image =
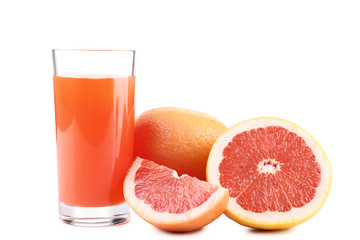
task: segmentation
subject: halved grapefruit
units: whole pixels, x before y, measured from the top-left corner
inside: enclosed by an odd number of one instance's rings
[[[195,230],[203,227],[218,218],[225,210],[227,206],[229,198],[228,190],[218,186],[187,175],[178,176],[176,171],[148,160],[142,159],[138,157],[134,162],[128,172],[124,182],[124,194],[126,201],[133,211],[149,223],[159,228],[164,230],[181,232]]]
[[[231,197],[225,214],[232,219],[241,224],[250,227],[262,229],[282,229],[291,227],[306,221],[318,212],[324,203],[330,190],[332,174],[330,164],[324,151],[317,141],[307,132],[296,124],[282,119],[270,117],[262,117],[248,120],[240,123],[227,130],[223,135],[219,137],[213,146],[207,164],[207,180],[211,183],[216,184],[228,189]]]

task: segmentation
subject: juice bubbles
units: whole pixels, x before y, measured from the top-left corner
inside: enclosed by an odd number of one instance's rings
[[[133,160],[134,109],[134,99],[135,77],[88,75],[81,75],[71,76],[54,76],[54,84],[57,152],[58,167],[59,201],[71,206],[98,207],[116,205],[124,202],[123,189],[123,182],[125,175]]]

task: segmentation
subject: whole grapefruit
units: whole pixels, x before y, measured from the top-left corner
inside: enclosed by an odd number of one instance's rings
[[[164,107],[149,110],[141,114],[136,118],[135,127],[135,142],[134,147],[135,155],[145,159],[151,160],[159,164],[164,165],[172,169],[176,170],[179,175],[186,174],[197,178],[201,180],[206,180],[206,167],[207,161],[212,145],[221,134],[227,129],[225,125],[214,117],[204,113],[196,111],[173,107]]]

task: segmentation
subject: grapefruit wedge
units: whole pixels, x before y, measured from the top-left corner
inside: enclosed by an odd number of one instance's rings
[[[297,225],[307,220],[317,213],[323,205],[329,193],[332,175],[330,163],[324,151],[317,141],[307,132],[296,124],[286,120],[270,117],[262,117],[248,120],[240,123],[227,130],[223,135],[218,138],[211,150],[207,165],[207,180],[211,183],[216,184],[229,189],[230,197],[229,203],[225,213],[228,217],[245,226],[261,229],[283,229]]]
[[[142,159],[138,157],[134,162],[128,172],[124,182],[124,194],[126,201],[132,210],[147,222],[163,230],[180,232],[196,230],[203,227],[218,218],[225,210],[227,206],[229,198],[228,190],[218,186],[187,175],[178,176],[176,171],[148,160]]]

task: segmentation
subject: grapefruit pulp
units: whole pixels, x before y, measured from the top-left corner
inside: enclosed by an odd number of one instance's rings
[[[148,160],[142,159],[138,157],[134,162],[128,172],[124,182],[124,194],[126,201],[132,210],[147,222],[159,228],[164,230],[181,232],[195,230],[203,227],[218,218],[226,209],[229,198],[228,190],[218,186],[187,175],[178,176],[176,171]]]
[[[207,178],[210,183],[217,184],[225,188],[229,189],[230,197],[229,203],[225,214],[232,219],[241,224],[250,227],[262,229],[282,229],[291,227],[306,221],[318,212],[326,200],[330,189],[332,176],[330,164],[326,155],[319,143],[307,132],[297,125],[286,120],[270,117],[264,117],[247,120],[236,125],[226,131],[215,143],[212,148],[207,165]]]

